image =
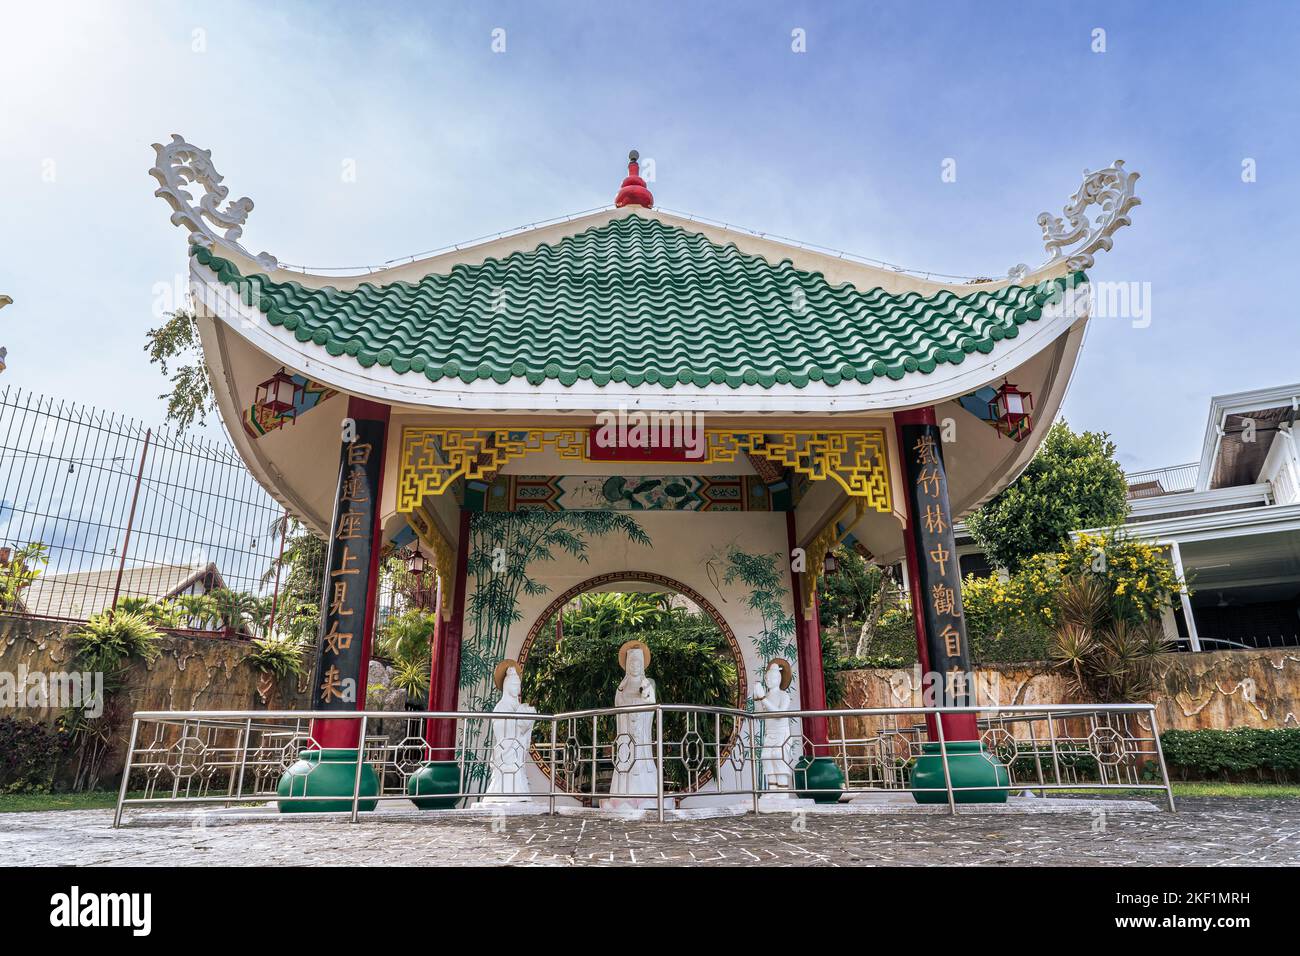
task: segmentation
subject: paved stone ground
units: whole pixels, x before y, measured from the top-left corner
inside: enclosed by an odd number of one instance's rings
[[[749,816],[655,824],[572,817],[512,817],[498,831],[484,821],[422,818],[351,823],[341,820],[301,822],[249,820],[207,827],[152,821],[140,813],[135,824],[113,831],[110,810],[0,814],[0,857],[9,865],[289,865],[293,864],[624,865],[1032,865],[1300,865],[1300,800],[1181,799],[1178,814],[1122,811],[940,816],[897,813],[862,815],[805,815],[800,824],[784,815]]]

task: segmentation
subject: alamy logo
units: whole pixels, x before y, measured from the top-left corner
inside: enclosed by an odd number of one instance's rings
[[[89,718],[102,717],[104,701],[102,672],[57,672],[29,671],[25,664],[20,664],[16,672],[0,671],[0,709],[80,709]]]
[[[620,406],[617,410],[603,411],[596,415],[597,427],[593,434],[595,448],[601,449],[660,449],[680,452],[685,459],[698,460],[705,457],[707,446],[703,412],[629,411],[626,406]]]
[[[55,927],[71,928],[82,927],[130,927],[136,937],[148,936],[151,931],[151,913],[152,899],[150,893],[83,893],[74,884],[68,893],[58,893],[51,897],[50,924]]]

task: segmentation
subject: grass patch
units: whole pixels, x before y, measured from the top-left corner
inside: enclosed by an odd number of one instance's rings
[[[66,810],[111,809],[116,806],[117,791],[91,791],[78,793],[38,793],[0,794],[0,813],[11,812],[28,812]],[[144,792],[130,792],[128,797],[142,797]]]
[[[1300,799],[1300,784],[1246,783],[1237,783],[1218,781],[1171,781],[1175,798],[1184,797],[1267,798],[1282,799]],[[1113,790],[1101,791],[1084,788],[1048,791],[1048,795],[1100,794],[1130,797],[1158,798],[1164,795],[1162,790]]]
[[[1300,799],[1300,784],[1244,783],[1233,783],[1217,781],[1193,781],[1183,782],[1173,781],[1172,786],[1175,797],[1250,797]]]

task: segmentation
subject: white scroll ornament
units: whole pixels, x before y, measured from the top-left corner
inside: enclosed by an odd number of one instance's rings
[[[1113,244],[1112,234],[1123,226],[1131,225],[1128,212],[1142,201],[1134,193],[1134,185],[1140,173],[1125,171],[1123,160],[1116,160],[1113,165],[1094,172],[1085,171],[1083,184],[1063,210],[1064,217],[1054,217],[1044,211],[1036,220],[1042,229],[1045,248],[1051,256],[1047,265],[1064,259],[1072,272],[1093,267],[1095,253],[1102,250],[1109,251]],[[1100,206],[1094,223],[1085,212],[1089,206]]]
[[[179,134],[173,134],[170,144],[152,144],[158,162],[149,172],[161,185],[154,195],[166,200],[173,210],[171,223],[190,228],[189,242],[211,250],[216,244],[232,249],[251,259],[268,271],[277,268],[277,259],[265,252],[255,256],[238,243],[243,225],[254,205],[251,199],[244,197],[232,201],[228,199],[229,189],[222,184],[223,178],[214,167],[209,150],[201,149],[187,142]],[[194,184],[202,185],[204,192],[197,205],[189,189]]]

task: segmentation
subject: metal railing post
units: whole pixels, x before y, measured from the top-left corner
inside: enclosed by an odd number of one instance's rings
[[[242,732],[242,744],[240,751],[237,779],[234,791],[234,796],[241,796],[245,772],[247,754],[251,741],[251,717],[245,721],[245,726]]]
[[[598,717],[593,715],[592,722],[593,737],[592,742],[591,777],[591,794],[590,796],[592,808],[596,806],[596,785],[598,766]],[[612,755],[615,761],[617,761],[617,752],[615,751]]]
[[[356,824],[359,820],[359,791],[365,755],[365,746],[368,723],[368,716],[362,716],[359,734],[356,769],[354,776],[354,786],[351,816],[351,822]]]
[[[556,811],[556,776],[557,772],[556,765],[557,718],[551,717],[550,777],[549,800],[549,815],[554,816]]]
[[[758,755],[753,746],[755,738],[754,733],[753,718],[746,718],[750,726],[750,745],[751,787],[753,812],[758,815],[760,811],[759,806],[760,792],[758,780]]]
[[[1175,802],[1170,783],[1157,724],[1154,705],[1153,704],[1150,711],[1151,729],[1161,770],[1162,779],[1166,793],[1168,812],[1176,812]]]
[[[1064,782],[1062,778],[1057,745],[1055,734],[1055,725],[1050,710],[1046,715],[1048,726],[1049,736],[1049,740],[1052,752],[1052,758],[1054,773],[1054,781],[1056,786],[1062,786]]]
[[[662,706],[656,704],[656,746],[658,822],[664,823],[664,777],[663,754],[663,713]]]
[[[943,713],[941,708],[936,711],[936,725],[938,732],[940,751],[948,802],[951,815],[955,815],[955,800],[948,758],[942,717]]]
[[[721,713],[714,713],[715,721],[715,732],[714,736],[715,756],[715,777],[719,791],[723,791],[722,768],[722,742],[720,726]]]
[[[129,738],[128,748],[113,821],[112,828],[120,828],[123,809],[123,802],[126,796],[137,738],[140,719],[133,717],[131,732]]]

